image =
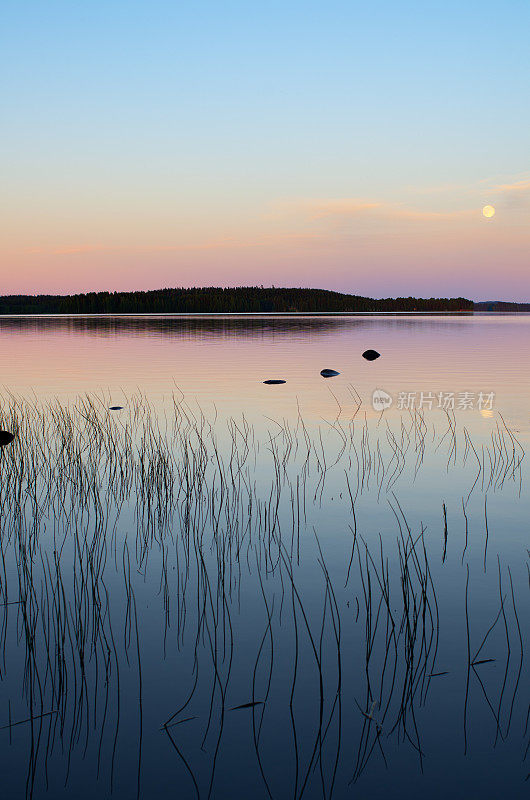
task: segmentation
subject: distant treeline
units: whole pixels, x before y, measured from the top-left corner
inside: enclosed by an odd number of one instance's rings
[[[518,303],[502,301],[483,301],[483,302],[474,302],[474,310],[477,311],[502,312],[530,312],[530,303]]]
[[[306,312],[411,311],[473,311],[473,302],[464,298],[403,298],[375,299],[318,289],[245,287],[228,288],[208,287],[204,288],[179,288],[130,292],[93,292],[68,296],[50,295],[14,295],[0,297],[0,314],[57,314],[213,313]]]

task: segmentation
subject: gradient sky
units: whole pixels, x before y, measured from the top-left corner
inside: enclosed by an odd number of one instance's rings
[[[175,0],[3,1],[0,37],[1,100],[1,294],[106,290],[198,285],[296,285],[322,287],[379,297],[403,294],[530,300],[530,47],[530,3],[516,2],[327,2],[179,2]],[[480,211],[487,203],[498,211],[489,221]]]

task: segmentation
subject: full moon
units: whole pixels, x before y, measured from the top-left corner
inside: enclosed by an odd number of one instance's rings
[[[487,205],[483,207],[482,212],[484,216],[484,217],[489,218],[493,217],[495,213],[495,209],[492,205]]]

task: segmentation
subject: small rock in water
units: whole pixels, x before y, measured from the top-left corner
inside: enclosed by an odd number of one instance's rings
[[[121,406],[113,406],[109,407],[109,410],[121,410],[124,408]]]
[[[372,349],[369,349],[362,353],[363,358],[364,358],[369,361],[373,361],[380,357],[380,353]]]
[[[14,434],[8,431],[0,431],[0,448],[9,444],[14,440],[15,436]]]
[[[322,369],[320,373],[322,377],[327,378],[333,377],[338,375],[341,373],[337,371],[332,369]]]
[[[270,379],[263,381],[263,383],[268,385],[285,384],[286,382],[285,380],[281,379]]]

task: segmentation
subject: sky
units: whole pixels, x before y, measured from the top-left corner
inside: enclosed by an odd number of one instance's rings
[[[530,5],[527,0],[446,2],[297,2],[139,0],[3,0],[0,33],[0,294],[63,293],[202,285],[312,286],[371,296],[443,296],[530,301]],[[497,212],[488,220],[481,211],[490,204]]]

